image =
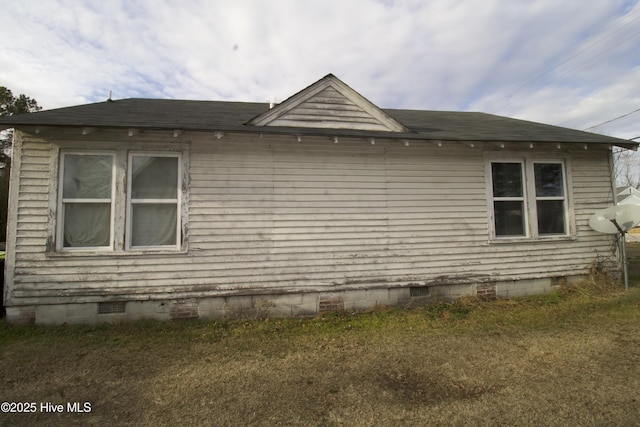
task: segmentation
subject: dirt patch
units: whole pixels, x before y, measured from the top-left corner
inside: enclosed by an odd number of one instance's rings
[[[435,372],[430,374],[418,373],[409,369],[382,374],[380,378],[380,387],[393,393],[400,403],[437,404],[448,401],[457,401],[477,398],[486,393],[495,391],[495,387],[478,384],[467,380],[454,380]]]

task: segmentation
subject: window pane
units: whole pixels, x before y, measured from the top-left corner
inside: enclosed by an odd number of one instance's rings
[[[134,199],[177,199],[178,170],[178,157],[164,157],[132,156],[132,192],[131,197]]]
[[[177,209],[176,204],[132,204],[131,246],[151,246],[176,245]]]
[[[537,203],[538,227],[538,231],[540,235],[549,234],[565,234],[565,226],[564,201],[560,200],[559,201],[539,200]]]
[[[514,201],[495,201],[494,205],[495,224],[496,236],[525,236],[524,211],[524,202]]]
[[[492,163],[492,172],[493,194],[494,197],[523,197],[522,165],[519,163]]]
[[[96,198],[111,199],[112,167],[113,156],[107,155],[78,155],[66,154],[64,157],[63,198],[75,198],[79,199],[86,198]]]
[[[109,246],[110,235],[111,207],[110,203],[67,203],[63,205],[64,215],[64,220],[63,247],[100,247]]]
[[[535,181],[536,187],[536,197],[563,197],[564,193],[563,176],[562,165],[557,163],[546,164],[540,163],[536,163],[534,166]]]

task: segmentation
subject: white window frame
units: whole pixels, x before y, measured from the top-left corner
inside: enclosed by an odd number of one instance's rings
[[[59,158],[58,185],[57,223],[56,230],[56,250],[65,252],[98,251],[114,251],[115,206],[116,172],[116,155],[115,151],[87,150],[78,151],[72,150],[61,150]],[[64,190],[64,172],[65,158],[67,155],[94,156],[98,155],[101,156],[109,155],[112,159],[111,188],[111,195],[110,199],[68,199],[63,198]],[[110,203],[110,230],[109,245],[105,246],[85,247],[64,247],[64,224],[65,204],[69,203]]]
[[[489,171],[491,203],[491,214],[493,226],[493,235],[495,239],[501,239],[528,238],[530,234],[528,223],[530,218],[527,199],[528,192],[526,166],[524,159],[518,158],[510,159],[493,160],[489,162]],[[493,197],[493,169],[492,165],[495,163],[501,163],[520,164],[521,168],[522,192],[522,197]],[[497,236],[495,225],[495,201],[515,201],[522,202],[523,206],[523,222],[523,235],[515,235]]]
[[[127,174],[126,216],[125,251],[146,251],[169,250],[180,250],[181,246],[182,216],[182,154],[178,152],[170,152],[134,151],[128,153],[126,176]],[[176,158],[178,163],[177,180],[176,199],[132,199],[132,173],[133,157],[137,156],[146,157],[169,157]],[[132,246],[132,205],[137,204],[176,204],[176,245],[139,246]]]
[[[532,153],[521,153],[505,154],[491,153],[485,157],[485,174],[490,240],[495,242],[508,241],[567,239],[573,236],[574,230],[571,220],[572,205],[569,191],[570,187],[570,163],[569,158],[562,156],[533,155]],[[514,236],[500,236],[496,235],[494,201],[520,200],[520,198],[493,198],[493,184],[492,163],[518,163],[522,164],[525,225],[525,234]],[[535,164],[560,164],[562,168],[564,197],[537,197],[535,183]],[[538,228],[537,200],[563,200],[565,233],[559,234],[540,234]]]
[[[534,158],[531,162],[531,174],[533,185],[532,197],[533,199],[532,208],[535,212],[535,216],[536,220],[535,225],[535,229],[538,236],[541,239],[560,236],[563,237],[569,235],[569,215],[567,173],[566,162],[558,159],[546,159]],[[562,170],[563,186],[563,196],[537,196],[535,185],[535,164],[559,164]],[[564,224],[565,232],[563,233],[549,234],[540,234],[538,228],[538,222],[537,201],[563,201]]]

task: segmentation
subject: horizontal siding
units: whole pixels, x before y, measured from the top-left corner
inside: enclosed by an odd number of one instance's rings
[[[613,190],[611,184],[611,174],[606,154],[601,152],[602,158],[598,160],[592,152],[579,152],[573,154],[572,169],[572,174],[574,190],[575,218],[579,235],[593,243],[603,239],[603,235],[592,230],[588,224],[589,219],[595,211],[609,207],[613,205]],[[608,248],[604,244],[599,250],[604,254],[607,250],[611,253],[611,243]]]
[[[377,267],[365,265],[375,261],[382,263],[389,262],[385,267],[393,265],[413,265],[417,262],[429,264],[432,269],[445,262],[460,263],[468,262],[477,265],[496,266],[483,252],[451,254],[452,247],[440,249],[436,251],[405,249],[390,252],[381,247],[374,247],[369,251],[348,257],[344,255],[350,250],[324,251],[303,251],[296,255],[301,264],[290,263],[291,252],[266,255],[255,252],[251,253],[231,255],[218,255],[215,262],[195,257],[185,261],[189,270],[194,273],[199,272],[204,278],[210,271],[247,270],[246,261],[252,261],[251,269],[276,269],[295,273],[299,266],[311,267],[319,260],[331,260],[332,266],[343,265],[358,267],[362,270]],[[58,261],[55,272],[49,272],[49,276],[56,277],[63,281],[64,276],[76,274],[94,275],[94,268],[117,268],[117,275],[129,275],[137,277],[141,275],[160,276],[168,273],[161,268],[166,262],[151,259],[129,262],[120,259],[116,260],[93,261],[90,265],[79,268],[76,261]],[[514,262],[521,263],[520,254],[507,247],[494,251],[504,263]],[[22,264],[22,272],[32,274],[43,274],[40,270],[51,264],[42,260]],[[563,261],[570,260],[585,252],[585,247],[578,246],[573,249],[554,254],[553,257]],[[544,263],[552,257],[540,251],[536,251],[527,261]],[[90,281],[100,281],[99,274]],[[255,270],[245,274],[258,274]],[[146,269],[156,271],[148,273]],[[126,276],[120,276],[123,280]]]
[[[291,126],[362,129],[385,131],[390,130],[370,114],[346,98],[336,90],[329,87],[320,92],[316,95],[269,123],[272,126]]]
[[[16,243],[16,251],[17,259],[28,254],[42,254],[46,246],[47,230],[49,224],[48,209],[50,185],[51,185],[50,170],[52,145],[41,140],[35,141],[27,140],[23,142],[19,174],[19,190],[20,198],[17,204]]]
[[[26,301],[41,297],[47,301],[97,301],[103,295],[127,298],[212,295],[223,292],[270,288],[280,290],[358,288],[367,283],[388,284],[459,282],[478,280],[508,280],[584,273],[595,258],[610,256],[611,238],[591,231],[586,222],[594,210],[611,204],[606,155],[593,151],[572,154],[571,167],[573,211],[577,232],[574,240],[503,243],[489,243],[484,154],[481,150],[414,144],[408,147],[382,142],[373,146],[364,141],[344,139],[337,145],[325,139],[303,141],[226,136],[221,140],[193,140],[190,150],[188,248],[187,254],[44,255],[52,219],[48,216],[51,172],[48,143],[26,141],[24,145],[17,221],[14,298]]]

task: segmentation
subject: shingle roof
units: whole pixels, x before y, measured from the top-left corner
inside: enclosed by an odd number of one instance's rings
[[[253,117],[269,108],[269,104],[257,103],[148,99],[133,98],[74,106],[0,118],[0,124],[21,125],[62,126],[130,127],[135,128],[221,130],[225,128],[241,126]]]
[[[263,103],[150,99],[132,98],[49,110],[0,118],[0,128],[27,126],[53,126],[108,127],[151,129],[175,129],[201,131],[252,132],[328,135],[374,137],[391,136],[395,138],[455,141],[586,143],[601,143],[636,149],[638,144],[632,141],[561,127],[475,112],[459,112],[389,109],[381,109],[408,128],[410,132],[377,132],[341,129],[306,129],[268,126],[259,127],[246,124],[253,118],[268,110],[270,105]]]

